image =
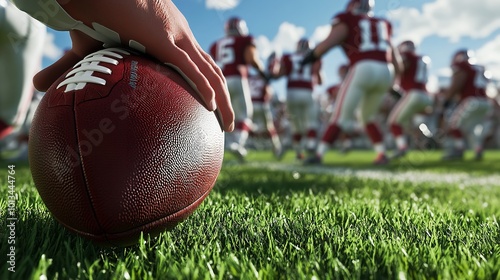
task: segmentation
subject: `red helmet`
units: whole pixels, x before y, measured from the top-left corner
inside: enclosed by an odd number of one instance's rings
[[[350,0],[347,6],[346,10],[349,12],[364,14],[366,14],[371,13],[374,6],[374,0]]]
[[[472,50],[466,49],[461,49],[457,51],[456,51],[452,58],[452,63],[458,63],[467,62],[471,64],[473,64],[475,56],[474,52]]]
[[[233,17],[229,19],[228,19],[225,25],[225,31],[226,35],[233,36],[245,36],[249,34],[249,32],[246,23],[243,19],[237,17]]]
[[[414,42],[410,40],[406,40],[399,44],[398,47],[399,52],[403,52],[401,53],[408,52],[414,52],[416,48]]]
[[[298,41],[296,51],[299,52],[305,52],[310,50],[310,47],[309,40],[303,38]]]

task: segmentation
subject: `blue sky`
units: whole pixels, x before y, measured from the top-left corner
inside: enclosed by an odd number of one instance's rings
[[[497,13],[500,9],[500,0],[375,0],[375,14],[390,19],[395,29],[393,41],[395,45],[405,39],[413,39],[418,45],[418,51],[430,57],[432,61],[431,70],[431,88],[436,86],[439,77],[449,75],[450,56],[459,48],[469,48],[476,51],[480,63],[486,65],[495,78],[500,78],[500,18]],[[202,47],[207,51],[211,43],[222,36],[224,23],[230,16],[239,16],[247,22],[250,32],[256,39],[263,59],[272,51],[285,52],[293,51],[296,41],[302,37],[309,37],[313,42],[318,42],[328,33],[330,20],[333,15],[344,10],[348,0],[180,0],[173,0],[187,19],[195,36]],[[336,71],[339,65],[346,62],[346,58],[338,48],[331,51],[323,58],[325,86],[338,82]],[[69,48],[70,42],[67,33],[49,31],[55,34],[51,53],[52,58],[47,57],[44,61],[45,66],[57,57],[57,49]]]

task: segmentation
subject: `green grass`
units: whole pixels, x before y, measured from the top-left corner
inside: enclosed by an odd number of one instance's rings
[[[480,178],[497,178],[500,167],[500,151],[487,151],[484,162],[465,161],[444,164],[439,160],[440,152],[412,152],[406,159],[388,166],[375,168],[371,166],[372,152],[357,151],[345,156],[329,153],[319,173],[316,167],[304,167],[294,162],[292,153],[287,154],[281,163],[274,161],[269,152],[250,153],[247,164],[239,164],[228,154],[214,190],[192,216],[172,230],[154,239],[145,238],[138,245],[126,248],[100,248],[70,233],[52,219],[35,190],[27,165],[16,165],[16,212],[19,219],[16,226],[16,273],[10,273],[5,259],[8,252],[6,221],[0,229],[0,279],[300,279],[500,279],[500,181],[490,185],[480,185]],[[0,161],[0,214],[0,220],[7,221],[7,163]],[[369,170],[381,174],[380,178],[323,172],[330,170],[342,170],[346,167],[352,172]],[[472,179],[466,184],[454,182],[449,184],[445,179],[470,174]],[[395,179],[395,174],[408,174],[426,178]]]

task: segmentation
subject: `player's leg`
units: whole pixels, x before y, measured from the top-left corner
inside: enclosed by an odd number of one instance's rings
[[[363,94],[361,78],[359,74],[358,64],[351,68],[346,77],[339,90],[337,99],[330,119],[317,147],[315,156],[308,159],[306,163],[321,163],[323,157],[329,149],[339,137],[344,129],[350,131],[349,127],[354,123],[355,115],[355,111]]]
[[[302,89],[302,94],[304,101],[304,119],[306,130],[306,144],[305,142],[306,149],[310,154],[314,154],[317,144],[318,140],[319,118],[319,113],[318,108],[315,103],[312,94],[311,90]]]
[[[467,118],[469,114],[470,110],[470,106],[473,102],[473,98],[470,97],[466,99],[461,101],[453,111],[450,116],[449,120],[448,129],[448,134],[451,139],[451,149],[444,154],[442,158],[444,160],[462,160],[466,146],[464,135],[464,129],[467,124]]]
[[[34,90],[32,83],[32,79],[34,75],[41,67],[42,54],[42,48],[47,28],[38,22],[19,10],[9,2],[0,3],[0,73],[4,82],[0,82],[0,140],[6,136],[16,128],[22,125],[25,119],[32,97]]]
[[[247,153],[245,146],[247,140],[252,126],[253,107],[251,101],[250,91],[247,79],[235,76],[233,77],[228,77],[227,80],[228,88],[230,93],[231,101],[235,115],[235,128],[233,132],[229,133],[232,138],[228,144],[229,144],[228,148],[238,156],[240,160],[243,160]]]
[[[408,148],[407,137],[404,132],[405,129],[410,123],[415,114],[424,110],[427,106],[431,106],[432,103],[429,97],[424,93],[418,90],[411,90],[401,98],[391,112],[388,118],[388,124],[396,144],[397,150],[393,157],[400,157],[405,155]]]
[[[484,135],[486,132],[485,128],[488,122],[488,116],[492,109],[491,103],[485,98],[473,98],[467,107],[464,118],[465,120],[462,126],[462,131],[472,131],[471,135],[476,135],[475,139],[471,139],[472,142],[471,145],[475,153],[475,160],[482,160],[483,156]]]
[[[270,104],[271,103],[267,102],[262,104],[262,113],[265,125],[272,143],[273,149],[274,154],[276,158],[281,159],[282,156],[284,151],[278,134],[274,124],[274,121]]]
[[[303,146],[305,130],[306,130],[304,118],[304,107],[303,100],[301,97],[301,91],[297,89],[293,88],[287,88],[287,94],[286,105],[291,128],[292,136],[292,147],[296,154],[296,159],[301,160],[305,158],[303,152],[304,148]]]
[[[385,96],[392,82],[392,73],[390,68],[384,63],[372,62],[365,62],[361,74],[362,80],[364,81],[366,90],[363,95],[360,101],[360,121],[364,126],[367,134],[370,139],[374,149],[377,154],[374,164],[384,164],[388,163],[388,159],[386,155],[386,150],[382,133],[376,121],[376,115],[379,111]]]

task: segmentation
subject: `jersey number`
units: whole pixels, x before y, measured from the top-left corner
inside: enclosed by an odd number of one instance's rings
[[[290,74],[290,80],[297,81],[304,81],[309,82],[312,80],[311,69],[311,64],[306,64],[308,65],[301,66],[301,62],[303,58],[302,56],[297,56],[293,55],[290,57],[292,64],[292,70]]]
[[[223,68],[225,65],[234,63],[235,59],[235,56],[234,51],[232,47],[234,43],[234,38],[230,37],[226,38],[223,38],[217,45],[217,51],[216,62],[220,68]]]
[[[388,43],[389,39],[388,32],[388,27],[386,22],[380,21],[374,22],[367,19],[361,19],[359,22],[359,26],[361,34],[360,52],[373,51],[386,51],[389,47]]]

